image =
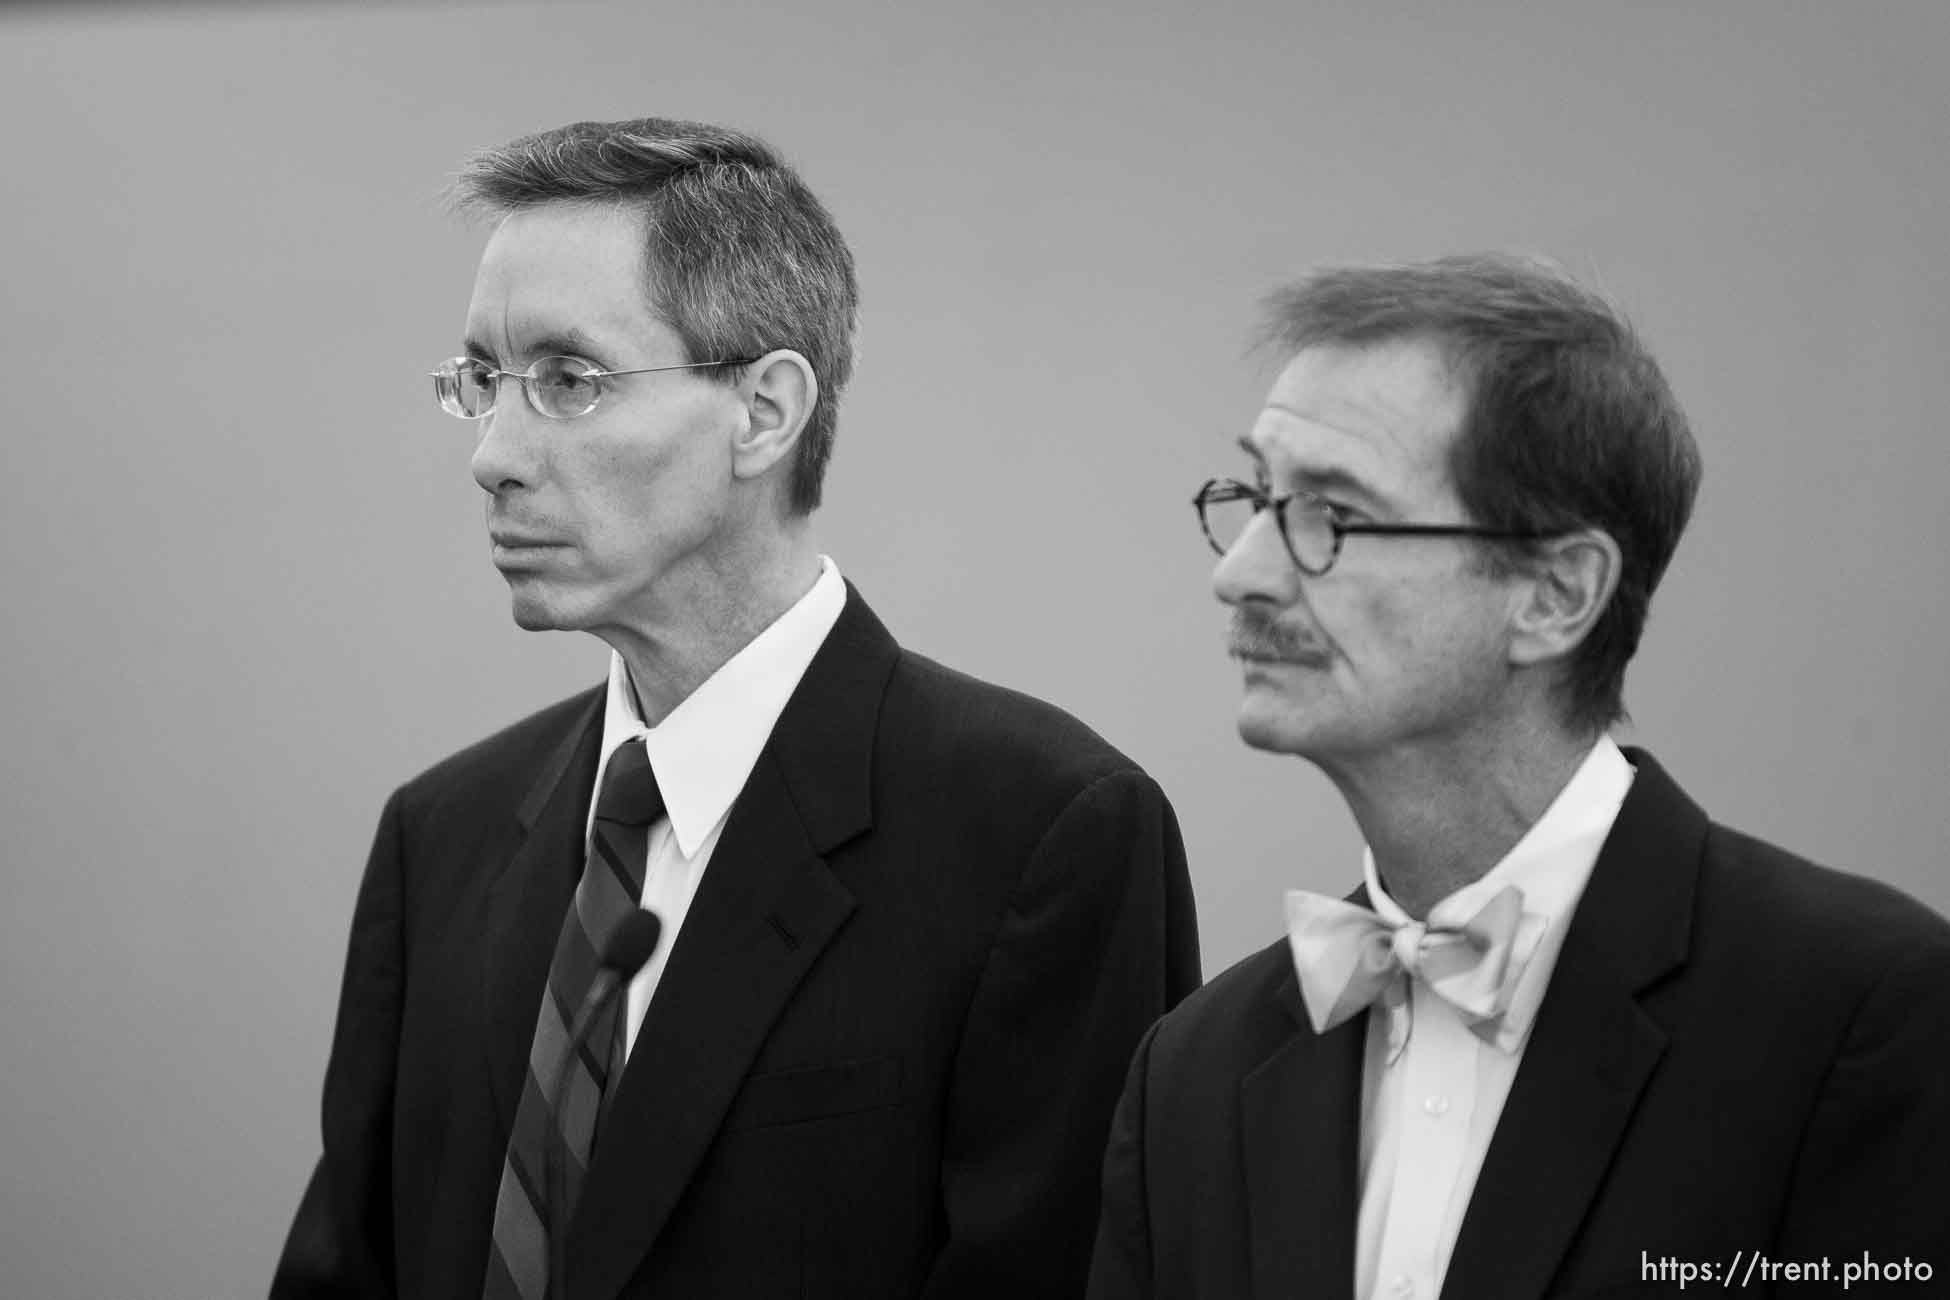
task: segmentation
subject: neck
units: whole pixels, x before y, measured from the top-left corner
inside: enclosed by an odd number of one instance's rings
[[[800,519],[754,545],[736,546],[700,562],[699,567],[655,594],[655,608],[625,626],[606,628],[597,633],[625,662],[644,722],[654,727],[728,661],[803,597],[820,575],[819,553],[806,520]]]
[[[1333,765],[1328,771],[1355,816],[1389,895],[1411,916],[1423,920],[1435,903],[1487,874],[1532,828],[1568,783],[1599,737],[1554,726],[1508,726],[1495,735],[1472,734],[1436,745],[1356,763]]]

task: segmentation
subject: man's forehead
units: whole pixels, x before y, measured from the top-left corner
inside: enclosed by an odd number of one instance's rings
[[[1250,436],[1255,448],[1268,459],[1328,457],[1354,467],[1381,469],[1395,461],[1419,462],[1443,455],[1459,424],[1463,408],[1462,393],[1439,350],[1431,342],[1404,340],[1362,347],[1335,346],[1304,349],[1289,361],[1275,380]]]
[[[1314,443],[1333,445],[1359,441],[1349,431],[1307,409],[1269,398],[1245,439],[1263,454],[1276,454]]]
[[[489,235],[482,262],[504,262],[513,267],[535,264],[545,267],[557,261],[603,262],[618,258],[639,264],[645,247],[644,214],[621,203],[547,202],[514,210],[501,218]]]
[[[557,205],[510,214],[491,235],[477,271],[466,327],[468,344],[503,346],[526,352],[549,345],[574,344],[553,349],[578,352],[622,345],[656,324],[647,302],[640,223],[620,209]]]
[[[1244,451],[1276,472],[1316,476],[1343,477],[1359,480],[1369,479],[1376,467],[1373,449],[1364,441],[1344,429],[1282,403],[1268,401],[1251,428],[1238,442]]]

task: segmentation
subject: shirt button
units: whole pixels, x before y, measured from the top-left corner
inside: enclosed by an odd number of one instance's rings
[[[1399,1297],[1408,1297],[1412,1295],[1415,1289],[1413,1279],[1408,1275],[1403,1274],[1395,1276],[1390,1285],[1390,1293]]]
[[[1447,1113],[1449,1106],[1449,1100],[1445,1095],[1435,1094],[1425,1098],[1423,1104],[1424,1111],[1429,1115],[1439,1117]]]

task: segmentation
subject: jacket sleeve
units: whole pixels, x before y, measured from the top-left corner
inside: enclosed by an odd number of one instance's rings
[[[383,811],[355,907],[336,1026],[324,1082],[322,1106],[323,1152],[304,1193],[270,1287],[273,1300],[321,1297],[393,1297],[391,1182],[392,1113],[403,978],[401,795],[396,792]]]
[[[1177,820],[1157,785],[1140,771],[1126,770],[1105,776],[1079,793],[1055,819],[1031,855],[999,927],[959,1045],[946,1124],[941,1192],[949,1234],[921,1294],[929,1300],[957,1297],[1075,1297],[1084,1290],[1098,1210],[1098,1187],[1105,1136],[1132,1052],[1149,1025],[1198,985],[1199,969],[1192,897]]]
[[[1940,1286],[1950,1273],[1950,1076],[1943,1065],[1950,1046],[1950,931],[1936,930],[1875,981],[1858,1004],[1805,1131],[1774,1253],[1780,1258],[1826,1258],[1837,1271],[1850,1264],[1928,1264]],[[1869,1286],[1891,1279],[1887,1273],[1860,1278]]]
[[[1152,1294],[1150,1235],[1146,1194],[1144,1134],[1147,1078],[1152,1046],[1158,1029],[1155,1024],[1140,1043],[1113,1120],[1103,1165],[1101,1209],[1087,1291],[1089,1300],[1139,1300]]]

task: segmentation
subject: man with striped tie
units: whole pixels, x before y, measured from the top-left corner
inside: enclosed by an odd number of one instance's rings
[[[440,405],[480,429],[473,461],[492,549],[522,628],[584,630],[610,646],[607,681],[453,756],[400,788],[386,806],[358,900],[323,1100],[323,1153],[292,1228],[272,1294],[605,1300],[618,1296],[1074,1296],[1087,1270],[1102,1141],[1128,1056],[1147,1025],[1198,983],[1196,936],[1181,842],[1170,807],[1149,777],[1081,724],[1049,705],[966,677],[901,648],[814,542],[811,525],[852,355],[856,292],[851,257],[825,209],[769,147],[747,134],[696,123],[648,120],[570,125],[478,154],[459,179],[459,200],[496,221],[475,281],[462,354],[433,372]],[[620,926],[644,910],[661,919],[662,940],[605,1013],[584,1015]]]
[[[1546,263],[1489,255],[1322,271],[1271,299],[1268,337],[1286,363],[1242,445],[1243,473],[1209,481],[1194,497],[1243,680],[1237,728],[1251,746],[1302,757],[1340,790],[1367,844],[1352,898],[1289,893],[1284,939],[1228,970],[1160,1022],[1138,1051],[1108,1148],[1092,1300],[1497,1300],[1678,1294],[1688,1283],[1781,1296],[1834,1293],[1850,1266],[1920,1264],[1942,1296],[1950,1266],[1950,924],[1893,888],[1817,867],[1711,821],[1649,755],[1608,738],[1651,597],[1691,513],[1700,463],[1686,420],[1650,354],[1605,302]],[[1756,1268],[1756,1256],[1817,1269],[1806,1277]]]

